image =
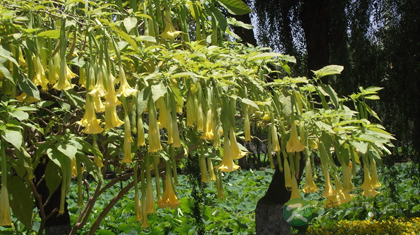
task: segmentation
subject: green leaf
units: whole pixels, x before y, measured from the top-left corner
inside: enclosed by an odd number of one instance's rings
[[[14,80],[9,70],[1,63],[0,64],[0,73],[4,75],[4,77],[8,79],[8,80],[14,84],[15,84]]]
[[[49,193],[51,195],[56,191],[61,183],[62,179],[60,172],[60,168],[55,164],[51,161],[48,161],[45,171],[45,179],[47,187],[48,187]]]
[[[325,76],[337,74],[340,74],[344,67],[339,65],[328,65],[319,70],[313,71],[316,77],[316,78],[320,78]]]
[[[242,0],[218,0],[218,1],[223,7],[227,9],[230,14],[237,15],[242,15],[247,14],[252,12],[252,10],[247,6],[249,5],[245,4]]]
[[[97,166],[86,154],[82,153],[79,150],[76,155],[77,159],[84,163],[85,168],[88,173],[92,175],[95,179],[96,180],[102,180],[102,176],[100,170]]]
[[[242,103],[249,105],[257,109],[258,110],[259,110],[259,106],[253,101],[249,99],[245,98],[243,98],[241,99]]]
[[[58,30],[49,30],[38,33],[37,37],[45,37],[49,38],[56,39],[60,37],[60,30],[56,29]]]
[[[70,103],[72,105],[80,108],[85,106],[85,100],[78,94],[73,90],[62,90],[63,94],[68,98],[68,100]]]
[[[159,83],[158,85],[152,85],[151,88],[153,101],[155,101],[156,102],[159,98],[164,96],[167,92],[167,90],[163,83]]]
[[[18,83],[20,87],[26,94],[35,98],[39,100],[40,98],[40,93],[38,89],[35,85],[27,76],[22,73],[18,73]]]
[[[137,23],[137,18],[133,17],[126,17],[123,21],[124,26],[126,29],[128,33],[135,27],[136,27]]]
[[[151,91],[151,87],[149,86],[147,86],[147,87],[140,91],[139,95],[138,96],[138,104],[139,104],[137,108],[137,112],[141,114],[142,113],[143,113],[147,106],[148,101],[150,96]]]
[[[125,40],[132,46],[135,51],[138,51],[138,47],[136,43],[131,36],[131,35],[128,34],[121,30],[120,30],[114,26],[111,26],[111,30],[112,29],[120,36]]]
[[[3,48],[1,44],[0,46],[0,57],[4,58],[12,62],[17,66],[19,66],[17,62],[13,56],[13,54],[9,51]]]
[[[57,146],[57,150],[58,150],[64,154],[64,155],[68,157],[72,160],[75,156],[77,152],[77,148],[75,146],[68,143],[63,143]]]
[[[368,148],[368,144],[366,142],[350,141],[351,145],[361,152],[361,153],[366,154]]]
[[[11,144],[16,148],[19,149],[23,142],[23,140],[22,133],[19,131],[18,130],[4,129],[3,132],[4,132],[2,135],[3,139]]]
[[[329,85],[326,85],[322,83],[320,85],[323,91],[327,93],[331,99],[336,109],[337,109],[339,104],[338,103],[338,97],[334,89]]]
[[[25,120],[29,118],[29,114],[26,112],[19,110],[15,110],[11,112],[9,112],[9,115],[16,118],[20,121],[21,121]]]
[[[136,40],[141,41],[153,42],[154,43],[156,42],[156,38],[152,36],[141,35],[137,37],[136,36]]]
[[[29,187],[19,176],[8,177],[7,183],[8,185],[7,187],[9,192],[10,204],[14,216],[28,228],[31,228],[32,221],[33,201],[31,189]]]
[[[283,55],[279,53],[269,52],[267,53],[260,53],[250,58],[250,60],[268,59],[272,58],[273,57],[283,57]]]
[[[213,16],[217,21],[220,28],[223,32],[226,31],[227,25],[227,20],[225,16],[223,15],[219,9],[212,6],[213,7],[210,7],[211,12],[213,15]]]

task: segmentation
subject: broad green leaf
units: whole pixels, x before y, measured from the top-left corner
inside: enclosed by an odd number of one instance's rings
[[[151,88],[153,101],[155,101],[156,102],[159,98],[163,96],[167,93],[167,88],[162,84],[164,83],[160,83],[157,85],[152,85]]]
[[[31,228],[32,222],[33,201],[32,192],[28,185],[21,178],[17,176],[8,177],[7,182],[9,194],[10,201],[10,205],[12,209],[14,216],[28,228]]]
[[[242,0],[218,0],[219,3],[228,10],[229,13],[235,15],[242,15],[247,14],[252,12],[252,10],[247,6],[249,5],[245,4]]]
[[[9,70],[1,63],[0,64],[0,74],[4,74],[2,75],[9,80],[11,82],[13,83],[11,84],[15,84],[14,80]]]
[[[250,58],[250,60],[269,59],[275,57],[282,57],[283,55],[279,53],[269,52],[265,53],[260,53]]]
[[[328,65],[319,70],[313,71],[316,77],[316,78],[320,78],[325,76],[337,74],[340,74],[344,67],[339,65]]]
[[[258,110],[259,110],[259,106],[253,101],[249,99],[245,98],[243,98],[241,99],[242,103],[249,105],[257,109]]]
[[[138,12],[137,12],[134,14],[138,17],[141,17],[146,18],[150,20],[153,20],[150,16],[146,14],[142,14]]]
[[[359,87],[359,89],[364,95],[371,94],[377,94],[377,91],[379,91],[383,89],[383,87],[369,87],[365,89],[363,87]]]
[[[4,58],[12,62],[17,66],[19,66],[17,62],[13,56],[13,54],[9,51],[5,49],[4,49],[2,45],[0,45],[0,57]]]
[[[151,91],[151,87],[149,86],[147,86],[147,87],[140,91],[139,95],[138,96],[138,104],[137,111],[139,114],[143,113],[147,106],[148,101],[150,96]]]
[[[156,42],[156,38],[152,36],[148,36],[143,35],[136,37],[136,40],[141,41],[153,42],[154,43]]]
[[[21,121],[25,120],[29,118],[29,114],[26,112],[19,110],[15,110],[11,112],[9,112],[9,115],[16,118]]]
[[[330,85],[326,85],[322,83],[320,85],[323,91],[326,92],[331,99],[336,109],[337,109],[339,104],[338,103],[338,97],[335,91]]]
[[[21,132],[17,130],[6,129],[4,130],[2,135],[3,139],[13,145],[14,147],[19,149],[23,142],[22,132],[21,134]]]
[[[85,100],[73,90],[62,90],[63,94],[67,97],[71,105],[81,108],[85,106]]]
[[[49,192],[50,195],[56,191],[61,183],[62,179],[62,177],[60,173],[60,168],[55,164],[51,161],[48,161],[45,171],[45,178],[46,184],[48,188]]]
[[[366,154],[366,153],[368,149],[368,144],[366,142],[350,141],[350,144],[362,153],[365,154]]]
[[[137,18],[133,17],[126,17],[123,21],[124,26],[126,29],[128,33],[135,27],[136,27],[137,23]]]
[[[223,32],[226,31],[227,25],[227,20],[225,16],[226,15],[223,15],[219,9],[214,7],[211,7],[210,9],[213,15],[216,19],[220,28]]]
[[[92,175],[95,179],[96,180],[103,180],[102,177],[100,170],[94,162],[85,154],[78,151],[76,155],[76,156],[79,161],[84,163],[85,168],[88,173]]]
[[[63,154],[71,159],[73,159],[75,156],[77,152],[77,148],[75,146],[68,143],[62,143],[57,146],[57,148],[58,150],[63,153]]]
[[[131,35],[128,34],[120,30],[114,26],[111,26],[111,29],[115,30],[113,31],[115,32],[125,40],[132,46],[135,51],[138,51],[138,47],[136,43],[131,36]]]
[[[38,89],[35,85],[27,76],[22,73],[19,73],[17,77],[18,77],[18,82],[20,87],[26,94],[35,98],[39,100],[40,98],[40,93]]]
[[[381,98],[377,95],[371,95],[363,97],[366,99],[373,100],[378,100]]]
[[[38,33],[37,37],[45,37],[49,38],[56,39],[60,37],[60,30],[56,29],[58,30],[49,30]]]
[[[99,156],[101,158],[103,157],[102,152],[95,148],[88,142],[80,138],[77,141],[84,147],[82,148],[85,153],[90,153],[96,156]]]

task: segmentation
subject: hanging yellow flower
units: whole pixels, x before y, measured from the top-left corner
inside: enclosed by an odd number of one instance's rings
[[[292,188],[292,178],[291,173],[290,166],[286,157],[284,157],[284,165],[283,163],[284,169],[285,184],[285,188],[289,190],[293,189]]]
[[[152,183],[148,176],[147,181],[147,185],[146,202],[146,213],[155,213],[156,211],[154,204],[154,199]]]
[[[33,83],[37,86],[41,86],[43,91],[47,91],[48,89],[48,84],[49,82],[45,74],[46,74],[43,66],[42,65],[40,56],[36,56],[35,58],[34,65],[35,74],[33,79]]]
[[[130,96],[136,92],[136,89],[131,88],[131,87],[128,83],[126,77],[124,69],[121,65],[120,68],[120,77],[119,75],[120,81],[120,85],[119,89],[117,93],[118,96],[122,96],[126,97]]]
[[[104,105],[107,106],[117,106],[121,104],[121,101],[118,100],[117,95],[115,91],[114,82],[115,78],[112,74],[108,74],[106,77],[107,81],[107,88],[106,92]]]
[[[104,86],[104,77],[102,69],[102,67],[99,67],[98,70],[97,75],[97,79],[95,85],[91,91],[88,93],[94,97],[105,97],[105,96],[107,93]]]
[[[375,190],[374,186],[372,183],[372,179],[369,172],[369,168],[367,165],[367,163],[365,163],[364,166],[364,180],[363,184],[359,187],[361,188],[365,191],[363,191],[363,196],[368,196],[373,197],[380,193],[379,192]]]
[[[8,192],[7,187],[6,185],[2,185],[0,199],[0,226],[10,226],[12,225],[11,220],[10,213],[9,196]]]
[[[136,217],[136,221],[142,221],[143,219],[142,213],[141,210],[141,205],[139,195],[137,191],[136,191],[134,199],[134,204]]]
[[[176,30],[171,22],[170,16],[167,16],[166,12],[164,17],[165,21],[165,27],[163,31],[160,35],[162,39],[174,39],[182,32]]]
[[[223,151],[223,155],[222,162],[216,167],[219,171],[226,172],[231,172],[236,170],[240,167],[234,163],[230,151],[230,142],[228,138],[225,138],[224,140]]]
[[[236,160],[241,158],[245,156],[246,154],[246,152],[242,152],[240,149],[236,139],[234,132],[232,127],[230,130],[230,154],[233,160]]]
[[[213,123],[212,112],[210,108],[207,112],[206,118],[206,122],[203,134],[201,134],[203,135],[199,138],[207,140],[213,140],[214,138],[213,129],[214,121]]]
[[[59,90],[68,90],[73,88],[74,86],[74,85],[70,83],[70,79],[77,75],[73,74],[70,69],[69,69],[65,60],[62,60],[60,63],[59,77],[58,81],[53,87],[54,89]]]
[[[272,124],[272,128],[271,126],[272,130],[271,132],[272,136],[272,151],[276,152],[280,152],[281,150],[279,142],[277,130],[275,125],[274,124],[273,122]]]
[[[158,121],[159,129],[168,128],[167,126],[168,112],[164,97],[160,97],[156,102],[156,107],[159,111],[159,117]]]
[[[164,194],[161,201],[160,201],[159,205],[161,208],[168,207],[168,205],[171,209],[175,209],[180,204],[173,187],[172,179],[170,171],[167,170],[166,175],[165,185],[165,189]]]
[[[287,143],[286,148],[287,152],[300,152],[304,150],[305,148],[305,147],[300,141],[298,135],[296,126],[295,121],[292,121],[291,130],[291,135],[289,140]]]
[[[116,106],[111,106],[109,107],[105,107],[105,129],[112,129],[112,128],[121,126],[124,122],[120,120],[117,114],[116,110]]]
[[[305,176],[305,185],[303,189],[303,192],[308,193],[312,193],[317,191],[318,189],[313,180],[312,175],[312,166],[310,157],[307,157],[306,161],[305,170],[306,171]]]
[[[99,124],[100,124],[100,120],[97,119],[96,116],[93,103],[92,98],[89,94],[86,98],[86,102],[85,113],[84,117],[79,121],[76,123],[86,128],[81,132],[88,134],[95,134],[100,133],[104,130],[103,129]]]
[[[172,130],[173,128],[173,138],[172,147],[179,148],[177,147],[181,147],[180,137],[179,134],[178,125],[177,121],[176,114],[172,114],[176,117],[173,117]]]
[[[160,151],[162,149],[158,124],[156,111],[154,101],[150,99],[148,108],[149,112],[149,130],[148,134],[149,140],[149,153]]]
[[[301,198],[299,192],[299,190],[296,177],[293,176],[292,179],[292,187],[290,200],[297,198]]]

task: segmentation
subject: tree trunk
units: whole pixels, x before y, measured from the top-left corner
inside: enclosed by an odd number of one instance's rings
[[[283,173],[276,169],[269,187],[264,197],[259,200],[255,211],[256,233],[259,235],[264,235],[291,234],[291,227],[286,221],[283,215],[283,205],[289,200],[291,195],[291,191],[288,191],[285,187],[284,173]]]
[[[303,2],[302,9],[299,16],[301,20],[303,29],[305,33],[306,44],[308,56],[308,63],[309,75],[312,76],[310,70],[317,70],[329,64],[329,42],[328,31],[329,33],[328,14],[327,8],[329,1],[327,0],[304,0]]]
[[[47,159],[44,163],[40,162],[35,170],[35,176],[37,188],[38,193],[42,196],[42,201],[45,206],[44,207],[45,215],[48,216],[56,209],[56,210],[45,222],[45,235],[66,235],[70,233],[71,229],[70,221],[70,217],[68,211],[68,205],[65,201],[65,212],[61,215],[58,214],[58,210],[60,206],[61,189],[61,184],[58,188],[52,195],[48,203],[45,205],[46,200],[49,196],[49,190],[46,184],[45,178],[42,178],[45,172],[48,161]],[[41,180],[41,182],[38,181]]]

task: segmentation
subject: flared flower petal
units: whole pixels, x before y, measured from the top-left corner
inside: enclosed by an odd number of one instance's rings
[[[116,110],[116,106],[111,106],[109,107],[105,107],[105,129],[112,129],[112,128],[121,126],[124,122],[120,120],[117,114]]]
[[[120,85],[119,89],[117,93],[118,96],[122,96],[126,97],[130,96],[136,92],[136,89],[131,88],[131,87],[128,83],[126,77],[125,72],[123,67],[120,67],[120,77],[119,75],[120,81]]]
[[[291,135],[289,140],[287,143],[286,148],[287,152],[300,152],[304,150],[305,148],[305,146],[301,143],[299,139],[295,122],[293,120],[291,127]]]
[[[161,208],[170,207],[171,209],[175,209],[180,204],[173,187],[172,179],[170,171],[167,171],[166,173],[165,188],[164,194],[159,204],[159,205]]]
[[[234,133],[233,128],[231,128],[230,133],[230,154],[233,160],[236,160],[241,158],[245,156],[246,154],[246,152],[242,152],[239,147],[238,143],[237,143],[235,134]]]
[[[222,162],[216,167],[219,171],[226,172],[231,172],[236,170],[239,169],[239,166],[234,163],[232,157],[230,153],[230,143],[228,138],[225,138],[223,148],[223,155]]]
[[[212,111],[210,108],[207,112],[206,118],[206,122],[203,134],[202,135],[200,138],[202,139],[209,140],[213,140],[214,138],[213,128],[214,124],[212,115]]]

